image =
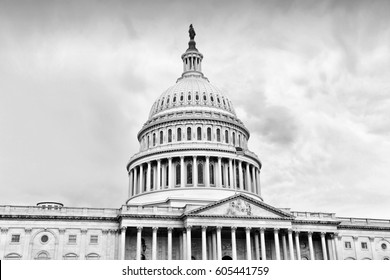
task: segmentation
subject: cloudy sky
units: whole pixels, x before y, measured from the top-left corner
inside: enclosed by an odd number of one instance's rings
[[[0,204],[34,205],[40,201],[49,200],[62,201],[66,206],[89,207],[119,207],[126,199],[128,180],[125,166],[129,158],[138,151],[137,133],[147,119],[153,101],[181,75],[182,65],[180,56],[187,48],[189,23],[194,24],[198,49],[204,54],[203,71],[213,84],[222,89],[233,102],[238,115],[251,132],[250,149],[258,154],[263,163],[262,176],[262,190],[265,201],[277,207],[288,207],[294,210],[334,212],[339,216],[390,218],[390,16],[390,1],[111,1],[0,1]]]

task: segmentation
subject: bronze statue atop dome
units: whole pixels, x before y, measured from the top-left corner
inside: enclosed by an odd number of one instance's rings
[[[196,34],[192,24],[190,24],[189,29],[189,36],[191,40],[194,40],[194,38]]]

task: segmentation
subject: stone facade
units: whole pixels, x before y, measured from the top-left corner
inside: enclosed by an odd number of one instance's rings
[[[264,202],[261,194],[260,173],[262,164],[257,155],[248,149],[249,131],[237,117],[232,102],[203,75],[201,64],[204,56],[195,48],[196,42],[191,38],[187,51],[182,55],[183,73],[176,83],[161,95],[153,105],[148,119],[138,134],[140,149],[128,162],[129,186],[126,204],[118,209],[69,208],[54,202],[44,202],[34,206],[0,206],[0,259],[159,259],[166,260],[199,259],[279,260],[390,259],[390,220],[346,218],[338,217],[331,213],[296,212],[289,209],[278,209]]]

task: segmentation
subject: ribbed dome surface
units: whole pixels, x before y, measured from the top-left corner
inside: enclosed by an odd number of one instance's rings
[[[184,77],[178,80],[176,84],[166,90],[154,103],[150,112],[149,117],[150,118],[159,113],[168,110],[176,108],[195,107],[199,106],[200,109],[204,109],[204,107],[208,107],[217,108],[229,112],[235,116],[235,112],[232,104],[230,100],[224,96],[220,90],[209,82],[206,78],[201,77]]]

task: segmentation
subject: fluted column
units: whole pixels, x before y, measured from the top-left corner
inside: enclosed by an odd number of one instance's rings
[[[245,189],[250,192],[252,191],[251,188],[251,179],[250,174],[249,163],[246,163],[246,184]]]
[[[285,260],[289,259],[288,258],[287,248],[286,235],[284,231],[281,236],[282,238],[282,245],[283,255],[283,259]]]
[[[288,229],[288,236],[289,248],[290,260],[294,260],[294,249],[293,242],[292,231],[293,233],[292,229]]]
[[[212,247],[213,259],[216,260],[217,258],[217,245],[216,247],[217,243],[216,232],[215,230],[213,231],[212,232]]]
[[[135,195],[139,193],[139,191],[137,187],[137,179],[138,181],[137,175],[138,177],[137,167],[134,167],[133,170],[133,195]]]
[[[192,259],[192,255],[191,242],[192,242],[191,237],[191,226],[187,226],[186,228],[187,232],[187,260],[191,260]]]
[[[321,241],[322,247],[323,259],[326,260],[327,260],[327,252],[325,238],[326,233],[325,232],[321,232]]]
[[[221,161],[221,157],[218,157],[217,178],[218,182],[217,180],[217,187],[222,187],[222,177],[221,170],[222,166]]]
[[[260,236],[261,252],[261,256],[262,260],[266,260],[266,255],[265,238],[265,230],[264,228],[260,228]]]
[[[197,182],[198,178],[197,173],[197,156],[193,156],[193,186],[196,187],[197,187]]]
[[[312,235],[314,233],[309,231],[308,234],[309,251],[310,255],[310,260],[315,260],[314,250],[313,246]]]
[[[151,164],[150,160],[147,164],[147,171],[146,186],[146,192],[150,192],[151,188]]]
[[[257,194],[258,194],[257,185],[256,180],[255,167],[256,166],[252,165],[252,180],[251,180],[253,192]]]
[[[247,260],[251,260],[251,246],[250,233],[251,229],[250,227],[246,227],[246,252]]]
[[[156,182],[156,190],[162,189],[161,184],[161,161],[159,158],[157,161],[157,170],[156,175],[157,173]]]
[[[141,245],[142,235],[142,231],[143,227],[139,227],[141,226],[137,227],[137,239],[136,256],[136,260],[140,260],[141,258]]]
[[[168,243],[167,258],[168,260],[172,260],[172,233],[173,229],[172,227],[168,227],[167,230],[168,230],[167,243]]]
[[[221,235],[221,231],[222,227],[221,226],[217,226],[216,228],[217,242],[217,259],[220,260],[222,259],[222,248]]]
[[[239,172],[239,183],[240,189],[244,190],[243,181],[242,163],[243,162],[239,160],[238,162]]]
[[[25,228],[25,235],[24,242],[23,253],[22,257],[24,260],[28,260],[29,258],[28,254],[29,250],[30,241],[32,229],[30,228]]]
[[[202,260],[207,260],[207,241],[206,236],[207,238],[206,234],[207,226],[202,226],[201,231],[202,229]]]
[[[210,164],[209,159],[211,157],[207,156],[206,157],[205,173],[206,177],[205,175],[206,179],[205,177],[205,185],[206,187],[210,187],[210,175],[209,168]]]
[[[231,239],[232,247],[232,258],[233,260],[237,260],[237,256],[236,239],[236,229],[238,228],[234,227],[231,227],[231,237],[232,241]]]
[[[276,255],[276,259],[279,260],[280,260],[280,252],[279,235],[279,230],[278,228],[274,228],[274,239]]]
[[[233,161],[230,157],[229,160],[229,185],[228,183],[229,187],[230,188],[234,188],[233,185],[234,187],[233,174],[233,166],[232,161]]]
[[[158,227],[153,227],[152,230],[152,260],[156,260],[157,258],[157,235]]]
[[[129,185],[128,194],[128,198],[132,197],[133,193],[133,170],[130,170],[129,173]]]
[[[330,247],[332,249],[330,249],[332,252],[332,257],[331,259],[333,260],[337,260],[337,257],[336,250],[334,241],[335,237],[335,236],[332,232],[332,235],[331,233],[329,237]]]
[[[185,187],[185,176],[184,161],[184,156],[181,156],[180,159],[180,169],[181,175],[180,173],[181,177],[180,178],[181,182],[180,187],[183,188]]]
[[[254,234],[254,239],[255,255],[255,260],[259,260],[260,258],[260,250],[259,239],[259,235],[258,231],[255,231]]]
[[[297,260],[301,260],[300,246],[299,233],[300,233],[299,231],[295,231],[295,235],[296,247],[297,256]]]
[[[168,159],[168,169],[169,167],[168,174],[168,188],[171,189],[173,188],[172,183],[173,180],[172,179],[173,172],[172,167],[172,159],[170,156]]]
[[[124,260],[125,258],[125,248],[126,232],[126,226],[122,226],[124,227],[121,227],[121,235],[119,247],[120,257],[121,260]]]
[[[139,189],[140,190],[139,193],[143,193],[144,191],[144,185],[143,181],[144,183],[143,168],[143,164],[141,164],[140,167],[140,172]]]

